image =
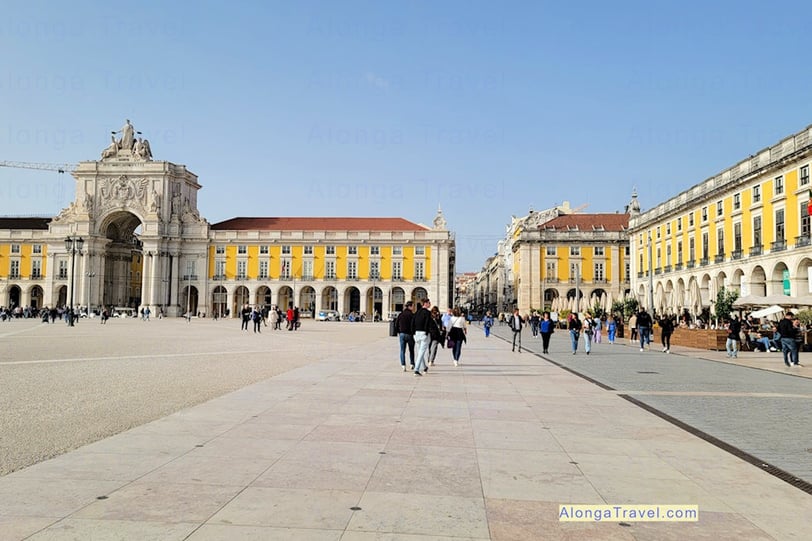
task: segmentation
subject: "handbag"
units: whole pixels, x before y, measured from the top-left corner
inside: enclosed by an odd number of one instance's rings
[[[449,337],[446,344],[446,347],[450,349],[453,349],[455,345],[455,341],[450,337]]]

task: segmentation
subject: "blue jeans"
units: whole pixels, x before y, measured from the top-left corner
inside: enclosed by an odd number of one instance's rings
[[[728,356],[736,357],[739,349],[739,342],[736,340],[731,338],[727,338],[726,343],[726,350]]]
[[[651,340],[650,339],[650,329],[647,327],[639,327],[638,330],[640,342],[641,349],[643,349],[646,344],[650,344]]]
[[[573,352],[576,352],[578,348],[578,341],[580,337],[580,332],[576,330],[570,330],[569,332],[570,334],[572,349]]]
[[[584,335],[584,348],[586,353],[589,353],[591,350],[592,339],[589,334],[585,332]]]
[[[401,366],[405,366],[405,353],[407,345],[409,349],[410,359],[410,364],[414,365],[415,352],[414,350],[415,342],[413,337],[411,334],[403,333],[399,333],[400,355],[400,362]]]
[[[463,342],[462,340],[458,340],[454,341],[454,346],[452,350],[452,354],[453,360],[458,361],[459,361],[461,355],[461,351]]]
[[[608,328],[608,338],[610,343],[612,343],[615,341],[616,331],[616,326],[611,324]]]
[[[415,372],[419,372],[426,368],[426,362],[425,360],[430,340],[429,335],[424,331],[417,331],[414,336],[414,342],[417,347],[417,357],[415,365]]]
[[[789,366],[792,364],[798,364],[799,360],[798,353],[798,346],[794,338],[786,338],[782,337],[781,342],[783,355],[783,359],[786,365]],[[789,360],[787,359],[789,354]]]

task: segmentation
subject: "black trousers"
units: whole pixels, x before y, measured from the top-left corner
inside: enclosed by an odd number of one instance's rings
[[[541,334],[543,345],[543,352],[547,352],[549,347],[550,340],[552,333],[550,332],[542,332]]]
[[[521,331],[513,331],[513,343],[512,341],[513,348],[511,349],[515,350],[517,342],[517,336],[518,338],[518,347],[520,352],[521,350]]]

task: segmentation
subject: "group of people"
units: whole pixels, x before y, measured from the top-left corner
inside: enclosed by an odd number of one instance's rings
[[[429,298],[413,302],[409,300],[394,322],[399,338],[400,354],[399,359],[403,371],[412,370],[415,376],[423,376],[435,362],[439,347],[451,349],[454,366],[459,366],[463,343],[467,341],[467,332],[466,321],[459,308],[450,309],[442,316],[437,306],[432,306]],[[406,353],[408,349],[410,364],[407,370]]]
[[[299,329],[301,325],[299,308],[291,304],[285,313],[279,307],[275,306],[270,307],[264,306],[252,306],[246,303],[239,311],[241,322],[241,330],[248,331],[249,324],[253,323],[253,333],[260,333],[263,326],[267,327],[270,320],[272,330],[281,330],[282,322],[286,322],[286,330],[290,331],[294,331]]]

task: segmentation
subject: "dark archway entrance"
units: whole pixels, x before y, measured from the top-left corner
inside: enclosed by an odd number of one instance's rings
[[[142,297],[141,285],[144,272],[144,261],[141,243],[136,232],[141,226],[141,220],[132,213],[125,211],[117,211],[107,216],[102,223],[100,231],[107,240],[104,252],[104,273],[102,283],[102,305],[109,306],[129,307],[136,309],[140,306]]]

